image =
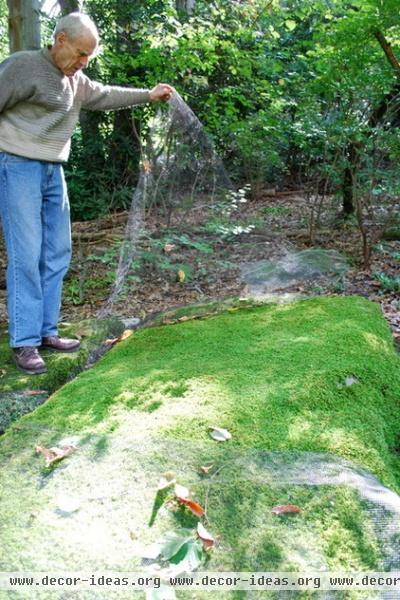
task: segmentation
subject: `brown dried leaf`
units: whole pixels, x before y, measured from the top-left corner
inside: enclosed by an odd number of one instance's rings
[[[215,539],[205,528],[200,521],[197,526],[197,534],[203,543],[204,548],[205,550],[209,550],[215,543]]]
[[[205,474],[208,474],[213,467],[214,465],[212,464],[210,465],[202,466],[200,467],[200,471]]]
[[[49,393],[46,391],[48,390],[26,390],[24,393],[25,396],[33,396],[45,394]]]
[[[130,337],[133,333],[134,332],[130,329],[127,329],[119,336],[118,340],[121,341],[122,341]]]
[[[119,336],[118,337],[105,340],[104,344],[108,346],[112,346],[119,342],[124,340],[131,336],[133,332],[134,331],[127,329],[129,330],[126,330]]]
[[[174,244],[166,243],[163,250],[164,250],[165,253],[171,253],[176,247],[176,245]]]
[[[142,162],[142,166],[143,170],[146,174],[150,173],[152,169],[152,165],[150,161],[148,159],[144,159]]]
[[[302,509],[295,505],[287,504],[289,505],[278,505],[272,508],[272,512],[275,514],[301,513]]]
[[[44,455],[46,459],[46,467],[50,466],[56,462],[60,461],[74,452],[78,449],[76,446],[68,445],[61,448],[53,447],[49,449],[41,446],[36,446],[35,451]]]

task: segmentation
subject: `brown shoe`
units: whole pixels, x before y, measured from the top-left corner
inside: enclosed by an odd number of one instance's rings
[[[80,348],[80,344],[79,340],[74,339],[62,338],[57,335],[55,336],[48,336],[42,338],[42,343],[41,348],[59,352],[72,352],[76,351]]]
[[[37,347],[26,346],[24,347],[13,348],[14,358],[17,368],[21,371],[28,374],[39,374],[47,372],[46,366],[43,360],[39,354]]]

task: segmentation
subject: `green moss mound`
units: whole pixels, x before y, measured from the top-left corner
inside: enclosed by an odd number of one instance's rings
[[[182,506],[178,507],[170,491],[157,495],[157,482],[162,472],[173,471],[178,481],[191,489],[191,495],[207,509],[206,526],[219,540],[204,569],[278,571],[302,569],[371,570],[384,564],[380,540],[369,515],[370,505],[352,489],[343,485],[295,485],[279,477],[264,476],[260,457],[271,451],[292,454],[329,453],[368,469],[392,490],[400,489],[398,444],[400,383],[399,359],[378,306],[358,297],[346,298],[317,298],[287,305],[231,310],[204,320],[191,320],[168,326],[139,330],[107,354],[98,364],[59,390],[50,400],[13,426],[0,442],[0,459],[2,474],[0,512],[2,542],[0,552],[2,570],[88,569],[141,570],[145,545],[159,540],[167,531],[194,530],[198,519]],[[43,457],[34,455],[34,446],[59,446],[72,440],[80,449],[52,469],[45,468]],[[279,518],[270,511],[277,504],[295,504],[303,509],[299,514]],[[209,437],[209,426],[227,428],[233,438],[220,444]],[[190,592],[180,592],[181,598],[203,598]],[[212,464],[207,474],[201,468]]]

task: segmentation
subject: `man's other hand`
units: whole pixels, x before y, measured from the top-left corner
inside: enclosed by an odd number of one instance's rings
[[[150,91],[149,95],[151,101],[166,101],[170,99],[172,95],[175,91],[173,87],[167,84],[159,83]]]

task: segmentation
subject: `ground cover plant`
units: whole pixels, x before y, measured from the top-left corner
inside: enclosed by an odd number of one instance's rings
[[[147,559],[149,544],[158,544],[170,569],[178,560],[165,549],[174,547],[187,568],[238,570],[300,570],[305,567],[347,570],[367,570],[388,564],[367,503],[354,489],[341,485],[295,485],[286,478],[287,470],[267,467],[282,460],[289,465],[299,457],[327,453],[365,467],[393,490],[399,490],[398,434],[400,377],[399,363],[389,331],[376,305],[358,297],[316,298],[292,304],[232,310],[206,319],[186,319],[176,324],[139,330],[114,348],[92,368],[59,390],[49,401],[13,426],[0,442],[0,460],[2,475],[0,514],[2,544],[0,558],[3,570],[89,569],[152,570],[152,560]],[[45,458],[34,447],[79,448],[62,460],[46,466]],[[199,520],[214,539],[212,551],[205,552],[197,533]],[[220,443],[210,437],[210,426],[229,431],[231,439]],[[291,504],[301,511],[277,516],[272,509]],[[187,591],[177,593],[181,598],[204,598],[206,593]],[[175,482],[190,489],[188,498],[174,490]]]

